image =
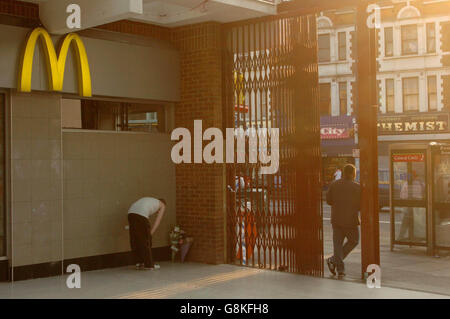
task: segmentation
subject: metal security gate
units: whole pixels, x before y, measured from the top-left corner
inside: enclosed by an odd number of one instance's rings
[[[225,127],[239,129],[246,133],[246,163],[237,163],[236,154],[234,163],[227,166],[227,254],[229,263],[319,276],[323,276],[323,252],[321,186],[320,123],[318,105],[318,79],[316,21],[314,16],[294,16],[290,15],[259,19],[227,25],[224,31],[224,92]],[[251,129],[279,128],[279,168],[276,174],[261,174],[262,163],[249,161]],[[265,147],[273,154],[275,145],[271,145],[269,137],[267,145],[258,143],[257,151]]]

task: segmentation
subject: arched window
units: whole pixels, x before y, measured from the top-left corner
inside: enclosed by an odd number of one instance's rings
[[[398,12],[397,19],[400,20],[408,19],[419,18],[421,15],[420,11],[415,7],[410,5],[409,6],[409,2],[408,5],[404,7]]]

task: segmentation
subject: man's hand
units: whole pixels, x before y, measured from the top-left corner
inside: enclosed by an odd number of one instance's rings
[[[151,230],[152,237],[158,227],[163,216],[166,208],[164,204],[162,202],[156,218],[155,222]]]

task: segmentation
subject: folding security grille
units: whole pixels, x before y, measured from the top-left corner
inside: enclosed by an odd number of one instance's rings
[[[323,252],[321,186],[320,124],[319,111],[316,22],[314,16],[279,16],[248,21],[227,25],[224,31],[224,92],[226,128],[242,128],[244,132],[252,132],[248,129],[279,128],[279,168],[276,174],[268,175],[261,174],[261,162],[249,163],[249,147],[246,143],[246,162],[229,164],[227,170],[228,193],[227,200],[227,248],[229,262],[247,266],[286,271],[317,276],[323,276]],[[259,143],[257,149],[265,148],[273,153],[274,147],[268,138],[267,146]]]

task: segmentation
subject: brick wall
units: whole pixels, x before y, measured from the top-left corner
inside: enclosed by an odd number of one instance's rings
[[[4,14],[31,19],[35,20],[39,20],[39,8],[38,4],[14,0],[0,0],[0,14]]]
[[[221,59],[221,29],[219,24],[213,23],[205,23],[173,29],[172,41],[179,48],[181,55],[181,102],[176,106],[175,121],[176,127],[185,127],[191,130],[193,137],[193,124],[195,119],[203,119],[203,130],[209,127],[222,127],[222,89],[221,76],[222,72]],[[177,222],[196,239],[189,257],[192,260],[209,263],[223,263],[225,246],[225,220],[224,197],[225,170],[224,165],[218,164],[210,165],[186,164],[176,166],[177,214]]]

